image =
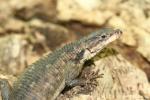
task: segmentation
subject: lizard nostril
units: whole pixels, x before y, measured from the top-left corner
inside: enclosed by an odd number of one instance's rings
[[[120,29],[116,29],[116,33],[121,34],[123,33]]]

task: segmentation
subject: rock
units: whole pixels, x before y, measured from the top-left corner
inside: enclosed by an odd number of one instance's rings
[[[44,39],[43,40],[45,41],[44,44],[47,44],[50,49],[53,50],[57,48],[59,46],[63,46],[64,44],[65,43],[75,40],[75,37],[73,33],[66,28],[60,25],[55,24],[51,23],[46,23],[39,20],[33,20],[29,22],[29,26],[30,26],[33,34],[37,36],[36,34],[40,34],[42,35]]]
[[[10,19],[6,21],[4,26],[3,27],[6,33],[7,31],[10,32],[22,32],[26,25],[25,24],[23,21],[12,18],[10,18]]]
[[[64,21],[68,21],[72,20],[79,21],[83,23],[93,24],[98,25],[103,25],[113,14],[114,13],[109,10],[105,9],[106,10],[102,9],[101,8],[101,4],[102,6],[104,2],[102,3],[101,1],[97,0],[87,0],[89,1],[83,0],[76,0],[72,1],[68,0],[57,0],[57,4],[56,8],[58,12],[58,16],[57,14],[58,19]]]
[[[134,33],[136,33],[137,42],[138,44],[137,51],[141,54],[149,61],[150,61],[150,47],[149,49],[150,43],[150,34],[148,33],[144,30],[140,28],[134,27],[133,30],[134,28]]]
[[[25,53],[23,49],[24,42],[22,41],[24,40],[22,40],[20,35],[8,35],[10,36],[2,37],[0,39],[0,48],[1,46],[0,51],[0,69],[1,71],[6,73],[15,75],[18,74],[24,70],[25,66],[25,61],[24,56],[25,58],[24,53]]]

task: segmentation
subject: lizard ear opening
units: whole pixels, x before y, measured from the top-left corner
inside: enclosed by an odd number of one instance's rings
[[[95,65],[93,59],[89,59],[87,60],[86,60],[83,66],[86,67],[93,65]]]

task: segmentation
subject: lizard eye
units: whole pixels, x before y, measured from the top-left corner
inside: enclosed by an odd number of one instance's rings
[[[106,38],[106,35],[103,35],[100,37],[105,38]]]

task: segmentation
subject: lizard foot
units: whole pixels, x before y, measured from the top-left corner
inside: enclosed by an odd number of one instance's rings
[[[99,74],[100,72],[99,70],[95,71],[91,70],[94,68],[92,67],[85,67],[79,77],[75,79],[69,83],[66,90],[64,90],[63,94],[62,94],[57,98],[61,98],[65,97],[69,98],[72,97],[77,94],[87,94],[91,92],[96,88],[98,84],[97,80],[98,78],[102,78],[103,76],[103,74]],[[69,86],[69,90],[68,88]]]
[[[84,68],[84,69],[81,74],[79,79],[83,79],[82,82],[83,80],[83,85],[80,86],[82,86],[81,89],[80,93],[88,94],[88,93],[93,91],[97,86],[98,84],[97,80],[98,78],[102,78],[103,76],[103,74],[100,74],[100,70],[93,71],[93,67],[88,67]]]
[[[5,79],[0,79],[0,86],[1,92],[2,100],[8,100],[9,98],[10,93],[11,89],[11,88],[8,81]]]

